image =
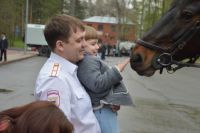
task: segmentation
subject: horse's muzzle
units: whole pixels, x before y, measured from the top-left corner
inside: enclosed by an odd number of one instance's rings
[[[135,64],[140,63],[142,62],[142,57],[138,54],[132,54],[131,57],[130,61],[133,63],[137,63]]]
[[[131,54],[130,60],[130,64],[132,69],[135,69],[135,67],[142,63],[142,57],[138,54]]]

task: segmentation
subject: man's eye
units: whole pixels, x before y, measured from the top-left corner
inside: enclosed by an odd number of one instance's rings
[[[80,43],[83,39],[77,39],[76,42]]]
[[[83,38],[77,39],[76,43],[77,42],[79,43],[85,40],[84,36]]]

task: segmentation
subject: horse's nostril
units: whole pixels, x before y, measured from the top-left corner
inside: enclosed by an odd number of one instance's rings
[[[142,58],[139,54],[135,54],[131,56],[131,62],[136,63],[141,63],[142,62]]]

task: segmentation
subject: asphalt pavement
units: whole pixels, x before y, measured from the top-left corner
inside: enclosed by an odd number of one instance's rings
[[[161,76],[157,71],[154,76],[150,77],[146,77],[137,75],[131,68],[129,64],[126,69],[122,73],[124,82],[129,90],[130,94],[134,101],[135,107],[122,106],[118,114],[119,121],[120,125],[121,133],[200,133],[200,101],[199,97],[200,93],[200,85],[199,78],[200,80],[199,68],[183,68],[173,74],[168,74],[165,70]],[[30,101],[33,101],[34,99],[33,93],[35,80],[40,69],[43,64],[47,58],[39,57],[30,58],[30,59],[6,65],[2,65],[1,67],[0,75],[4,75],[4,78],[0,78],[0,87],[4,89],[13,90],[13,93],[0,93],[0,110],[4,109],[18,105],[22,105]],[[124,61],[127,57],[106,57],[105,64],[106,62],[109,66],[113,66],[116,64]],[[12,54],[15,58],[19,53],[18,60],[25,59],[21,57],[25,57],[23,50],[19,51],[15,51],[8,53],[8,63],[11,58]],[[26,55],[29,57],[37,56],[37,52],[33,51],[27,51]],[[29,52],[34,53],[29,55]]]

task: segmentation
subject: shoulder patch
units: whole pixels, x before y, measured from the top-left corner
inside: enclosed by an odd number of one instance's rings
[[[58,76],[60,71],[60,66],[61,68],[60,64],[56,63],[54,63],[51,70],[50,69],[50,73],[49,76],[52,77],[57,77]]]
[[[47,100],[53,103],[57,106],[59,107],[60,103],[60,98],[59,91],[57,90],[51,90],[47,92]]]

